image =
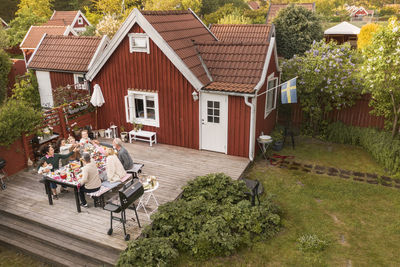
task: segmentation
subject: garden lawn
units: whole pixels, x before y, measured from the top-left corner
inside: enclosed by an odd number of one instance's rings
[[[34,258],[12,249],[3,244],[0,244],[0,267],[18,267],[22,266],[39,267],[43,267],[50,266]]]
[[[355,182],[339,178],[313,174],[267,166],[266,160],[258,160],[248,172],[248,177],[262,181],[267,194],[273,194],[283,210],[283,228],[277,236],[265,242],[255,243],[253,247],[243,249],[235,255],[223,258],[216,258],[206,262],[196,262],[187,257],[180,257],[180,266],[311,266],[400,266],[400,259],[398,255],[400,248],[400,190],[377,185]],[[309,144],[297,142],[296,150],[286,149],[279,154],[294,154],[303,160],[311,161],[315,160],[325,165],[328,161],[333,166],[341,163],[343,168],[356,169],[373,172],[381,170],[368,155],[358,148],[351,146],[321,143],[309,139]],[[299,250],[297,239],[304,234],[316,234],[319,238],[328,242],[328,247],[320,252],[312,252],[304,253]]]

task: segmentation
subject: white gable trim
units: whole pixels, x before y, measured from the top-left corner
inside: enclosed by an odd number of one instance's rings
[[[129,31],[133,26],[136,23],[147,33],[151,40],[155,43],[174,65],[191,84],[196,90],[200,90],[204,86],[199,80],[186,65],[183,61],[154,28],[145,18],[136,7],[130,14],[115,35],[111,41],[109,46],[99,59],[93,64],[92,68],[88,70],[87,77],[88,80],[92,81],[122,41],[127,35]]]
[[[22,48],[23,45],[25,41],[31,30],[33,26],[34,25],[31,25],[24,38],[21,43],[19,47]]]
[[[88,20],[80,10],[78,10],[78,11],[72,23],[71,22],[71,27],[75,27],[74,26],[76,23],[79,17],[79,16],[83,16],[81,17],[87,22],[90,27],[91,25],[91,24]]]
[[[276,66],[278,71],[280,71],[278,60],[277,52],[276,43],[275,37],[271,37],[270,40],[268,50],[261,77],[260,81],[259,81],[255,87],[256,94],[264,84],[266,79],[270,61],[272,56],[272,53],[274,53]],[[275,36],[275,29],[274,26],[272,30],[273,32],[272,36]]]
[[[0,17],[1,22],[6,26],[4,27],[6,27],[10,26]]]
[[[88,69],[90,69],[93,64],[99,56],[99,54],[103,51],[104,51],[105,46],[109,44],[110,40],[107,35],[104,35],[102,38],[101,43],[100,41],[99,45],[96,50],[88,66]]]
[[[68,36],[69,33],[71,33],[75,36],[77,36],[79,35],[75,32],[77,31],[74,31],[72,27],[68,25],[64,33],[63,34],[64,36]]]
[[[49,20],[52,20],[56,12],[56,10],[54,10],[52,15]]]
[[[34,51],[28,62],[24,61],[26,62],[26,67],[28,70],[29,66],[30,62],[31,62],[40,46],[45,37],[46,37],[47,33],[44,33],[42,37]]]

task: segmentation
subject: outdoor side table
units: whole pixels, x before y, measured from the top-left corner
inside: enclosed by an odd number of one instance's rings
[[[266,135],[262,135],[257,138],[257,140],[258,144],[264,158],[265,159],[267,159],[267,155],[266,154],[268,147],[272,144],[273,140],[270,136]]]
[[[111,125],[110,128],[112,131],[112,136],[113,138],[117,138],[118,136],[117,137],[118,133],[117,128],[119,126],[114,125]]]
[[[149,219],[150,219],[150,215],[154,213],[158,208],[159,204],[156,198],[153,193],[153,192],[157,190],[159,186],[159,182],[158,181],[154,182],[156,183],[154,187],[150,189],[144,191],[143,195],[141,197],[137,206],[137,210],[140,210],[138,209],[142,208]],[[147,209],[146,207],[151,199],[153,199],[154,203],[155,203],[156,207],[155,209],[151,211],[147,211]]]

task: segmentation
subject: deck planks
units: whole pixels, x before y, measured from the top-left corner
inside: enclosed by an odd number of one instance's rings
[[[43,183],[39,183],[40,177],[33,171],[21,171],[7,180],[7,189],[0,192],[0,209],[13,214],[54,228],[72,236],[78,235],[94,243],[120,250],[126,248],[126,243],[123,239],[123,233],[121,224],[115,222],[113,235],[109,237],[106,233],[109,227],[109,212],[102,209],[93,207],[93,200],[87,197],[90,208],[82,208],[82,213],[77,213],[73,190],[69,189],[69,193],[59,194],[59,200],[53,200],[54,205],[49,206]],[[125,146],[135,161],[144,164],[143,173],[156,176],[160,184],[159,188],[154,193],[159,203],[163,204],[177,198],[182,191],[182,186],[195,177],[212,173],[223,172],[235,179],[239,178],[249,163],[248,159],[217,153],[161,144],[151,146],[144,142],[137,141],[131,144],[127,142]],[[136,238],[140,235],[141,231],[136,222],[129,218],[135,218],[133,211],[127,209],[127,232],[131,234],[131,238]],[[139,209],[138,214],[142,226],[151,223],[143,211]],[[101,141],[110,142],[110,139]],[[155,208],[150,205],[150,209]]]

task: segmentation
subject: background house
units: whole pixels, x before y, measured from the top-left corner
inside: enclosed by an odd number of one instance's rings
[[[354,48],[358,47],[357,46],[358,35],[360,32],[360,28],[357,27],[347,22],[343,22],[330,28],[326,30],[325,29],[324,35],[326,42],[330,42],[332,40],[336,41],[338,44],[342,44],[346,42],[350,43],[350,45]]]
[[[248,40],[252,40],[251,33],[262,31],[267,36],[255,42],[244,43],[237,38],[235,25],[225,27],[225,36],[212,33],[217,26],[210,31],[192,11],[141,11],[134,9],[113,38],[106,50],[90,69],[86,75],[92,86],[99,83],[106,103],[98,111],[100,127],[105,128],[112,123],[131,129],[131,122],[143,124],[145,130],[156,132],[158,142],[196,149],[204,149],[253,159],[257,145],[256,138],[260,132],[266,133],[272,129],[275,123],[275,111],[277,95],[276,89],[279,79],[274,28],[270,26],[246,25],[241,31],[246,31]],[[235,42],[225,41],[236,38]]]
[[[64,87],[68,85],[72,85],[70,90],[89,90],[88,86],[85,82],[85,75],[94,61],[103,51],[109,41],[108,36],[100,37],[74,36],[54,36],[45,34],[28,63],[27,68],[35,71],[38,82],[41,102],[43,107],[53,107],[54,100],[53,97],[53,90],[59,87]]]
[[[270,4],[270,6],[267,15],[267,21],[266,19],[267,24],[272,23],[273,19],[278,15],[279,11],[289,6],[291,4]],[[311,3],[292,3],[295,4],[297,6],[301,6],[313,12],[315,12],[315,2]]]
[[[91,24],[80,10],[74,11],[57,11],[55,10],[52,15],[49,21],[44,24],[44,26],[71,26],[74,31],[79,33],[80,32],[85,31],[85,27],[87,26],[91,26]]]
[[[20,45],[20,49],[22,50],[24,57],[25,63],[27,64],[31,56],[45,34],[49,35],[70,36],[75,35],[76,37],[77,33],[69,26],[31,26],[25,36]]]

